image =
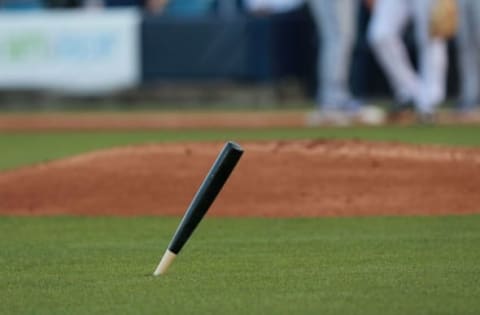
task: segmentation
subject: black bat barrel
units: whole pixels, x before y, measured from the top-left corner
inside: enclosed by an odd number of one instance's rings
[[[193,232],[208,210],[227,180],[244,152],[240,145],[231,141],[226,143],[194,197],[176,231],[169,245],[168,249],[173,253],[178,254]]]

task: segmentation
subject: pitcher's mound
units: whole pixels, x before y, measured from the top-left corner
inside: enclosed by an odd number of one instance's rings
[[[258,142],[242,143],[246,151],[236,169],[210,211],[210,215],[225,216],[270,216],[281,217],[304,216],[441,214],[461,214],[480,212],[480,150],[473,149],[352,141],[289,141],[285,142]],[[49,214],[114,215],[182,215],[222,146],[222,143],[192,143],[188,144],[164,144],[128,147],[102,151],[4,173],[0,173],[0,214],[44,215]]]

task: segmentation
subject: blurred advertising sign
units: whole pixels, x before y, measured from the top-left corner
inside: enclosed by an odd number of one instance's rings
[[[103,93],[133,86],[139,83],[140,73],[139,50],[139,36],[140,13],[133,9],[112,10],[49,11],[0,13],[0,88],[27,89],[51,89],[74,93]]]

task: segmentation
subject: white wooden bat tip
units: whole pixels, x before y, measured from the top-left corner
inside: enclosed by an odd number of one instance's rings
[[[164,274],[172,263],[176,257],[177,255],[168,249],[167,249],[158,265],[153,274],[153,276],[158,276]]]

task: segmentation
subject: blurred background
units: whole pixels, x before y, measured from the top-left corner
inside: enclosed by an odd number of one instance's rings
[[[305,1],[294,0],[35,0],[0,0],[0,109],[62,107],[71,104],[90,107],[114,106],[120,107],[207,107],[211,106],[261,108],[313,108],[319,79],[317,75],[317,53],[322,46],[310,7]],[[392,98],[389,84],[373,54],[367,39],[367,30],[372,12],[370,1],[358,1],[355,24],[356,34],[349,71],[348,85],[355,98],[388,106]],[[454,40],[448,40],[448,60],[447,93],[450,107],[456,108],[459,88]],[[410,24],[402,36],[413,64],[416,64],[416,49],[413,28]]]

